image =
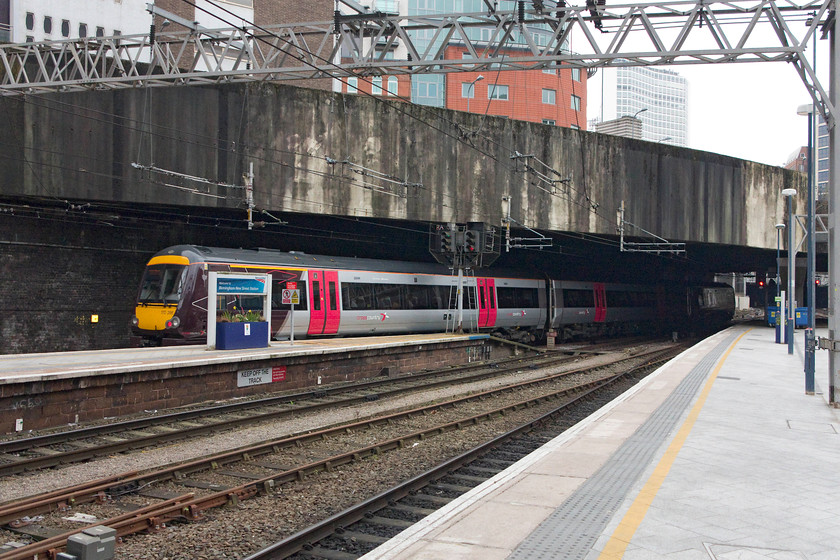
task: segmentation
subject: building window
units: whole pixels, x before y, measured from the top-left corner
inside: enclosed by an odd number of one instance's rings
[[[555,125],[556,123],[556,121],[552,119],[542,119],[542,123],[548,125]]]
[[[383,95],[382,82],[382,76],[374,76],[371,81],[372,81],[372,95]]]
[[[488,99],[509,100],[508,85],[490,85],[488,89]]]
[[[580,97],[575,95],[571,95],[571,108],[576,111],[580,111],[581,109],[581,99]]]
[[[51,33],[52,29],[52,20],[51,16],[45,16],[43,22],[43,28],[44,32],[48,34]]]
[[[375,3],[377,9],[387,13],[398,13],[398,0],[376,0],[376,5]]]
[[[542,71],[542,73],[556,75],[557,72],[556,69],[550,68],[544,68]]]
[[[62,20],[61,29],[61,33],[63,37],[69,37],[70,33],[70,24],[69,20]]]
[[[388,95],[393,96],[398,96],[398,81],[397,77],[392,76],[388,78],[387,87],[387,91]]]
[[[96,28],[96,37],[103,37],[105,34],[104,27],[98,26]]]
[[[575,81],[580,82],[581,80],[581,72],[579,68],[573,68],[571,71],[572,79]]]
[[[88,31],[87,24],[83,23],[80,23],[78,33],[79,31],[79,36],[80,38],[84,38],[88,36]]]
[[[34,30],[34,13],[30,12],[27,12],[25,18],[25,23],[26,29],[30,31]]]
[[[347,92],[353,94],[358,93],[358,78],[354,77],[347,78]]]
[[[556,105],[556,91],[552,89],[542,89],[542,103],[547,104]]]
[[[471,99],[475,97],[475,91],[476,87],[475,83],[469,82],[462,82],[462,98],[466,98]]]
[[[34,42],[34,36],[26,36],[26,41],[24,42],[30,43]]]
[[[570,127],[571,129],[576,130],[580,130],[580,126],[579,126],[575,124],[571,124]]]

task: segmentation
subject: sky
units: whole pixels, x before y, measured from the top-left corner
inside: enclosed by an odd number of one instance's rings
[[[750,63],[668,66],[668,68],[687,78],[689,91],[688,103],[689,121],[689,148],[713,152],[772,165],[784,165],[791,154],[807,144],[807,118],[796,115],[798,106],[810,103],[812,99],[791,63],[768,63]],[[819,40],[816,54],[818,75],[824,89],[828,91],[828,41]],[[600,114],[600,80],[595,75],[588,83],[588,120]],[[810,45],[807,52],[813,53]]]

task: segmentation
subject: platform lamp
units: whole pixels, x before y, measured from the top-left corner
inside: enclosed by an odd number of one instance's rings
[[[794,325],[794,299],[793,294],[794,284],[794,280],[793,276],[794,272],[794,235],[792,198],[796,193],[796,189],[788,188],[781,191],[782,196],[787,198],[788,204],[788,272],[787,285],[788,291],[787,298],[788,310],[787,308],[786,334],[786,338],[788,345],[788,354],[793,354],[794,340],[793,341]]]
[[[798,106],[797,115],[808,117],[808,146],[807,159],[808,165],[807,182],[807,276],[807,327],[805,331],[805,388],[806,394],[811,395],[815,394],[815,263],[816,250],[815,215],[815,207],[816,159],[814,155],[815,144],[814,137],[817,126],[813,104]]]
[[[467,112],[470,112],[470,99],[474,96],[475,92],[475,84],[479,81],[484,79],[484,75],[478,75],[474,80],[469,83],[469,89],[468,87],[469,94],[467,98]]]
[[[781,343],[782,321],[780,301],[781,303],[780,276],[780,241],[781,235],[785,227],[785,223],[777,223],[775,226],[777,233],[777,252],[776,295],[775,302],[778,309],[777,310],[775,324],[775,341],[777,344]]]

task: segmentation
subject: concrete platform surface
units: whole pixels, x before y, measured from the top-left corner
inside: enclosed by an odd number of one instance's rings
[[[222,350],[210,349],[205,345],[193,345],[147,348],[134,348],[82,351],[0,355],[0,384],[47,380],[65,377],[79,377],[179,367],[190,367],[217,363],[244,362],[304,355],[325,354],[346,351],[352,349],[376,349],[446,342],[462,339],[487,338],[487,335],[438,334],[430,334],[312,339],[278,342],[273,341],[269,347],[243,350]]]
[[[827,403],[828,357],[824,350],[816,353],[817,395],[806,395],[803,368],[804,333],[797,331],[795,353],[789,356],[786,344],[775,344],[774,330],[763,326],[736,326],[699,343],[594,414],[527,457],[366,555],[365,560],[398,559],[495,559],[760,560],[840,559],[840,510],[833,496],[840,486],[840,411]]]

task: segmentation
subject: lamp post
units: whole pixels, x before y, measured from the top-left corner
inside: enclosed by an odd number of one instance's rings
[[[484,79],[484,75],[480,75],[470,82],[468,90],[468,97],[467,112],[470,112],[470,101],[474,93],[475,89],[474,87],[477,82]]]
[[[805,333],[805,393],[812,396],[815,392],[815,291],[815,211],[814,207],[815,195],[816,171],[814,153],[814,134],[816,127],[814,105],[808,104],[799,106],[796,114],[808,117],[808,152],[807,159],[808,163],[807,214],[808,225],[807,234],[807,297],[808,301],[807,314],[807,327]]]
[[[672,137],[665,137],[660,139],[656,142],[659,143],[665,142],[673,139],[672,138]]]
[[[780,240],[781,234],[785,228],[785,223],[778,223],[775,225],[777,233],[777,262],[776,285],[776,297],[775,302],[778,307],[775,323],[775,341],[777,344],[781,343],[782,307],[780,304],[781,300],[780,279]]]
[[[788,289],[787,300],[787,304],[786,339],[788,343],[788,354],[793,354],[794,340],[793,341],[794,325],[794,299],[793,295],[794,283],[793,275],[794,273],[794,234],[792,200],[797,191],[792,188],[782,190],[781,195],[786,197],[788,202],[788,274],[787,285]]]
[[[633,116],[634,119],[638,117],[639,114],[643,112],[648,111],[648,108],[643,108],[636,112]]]

